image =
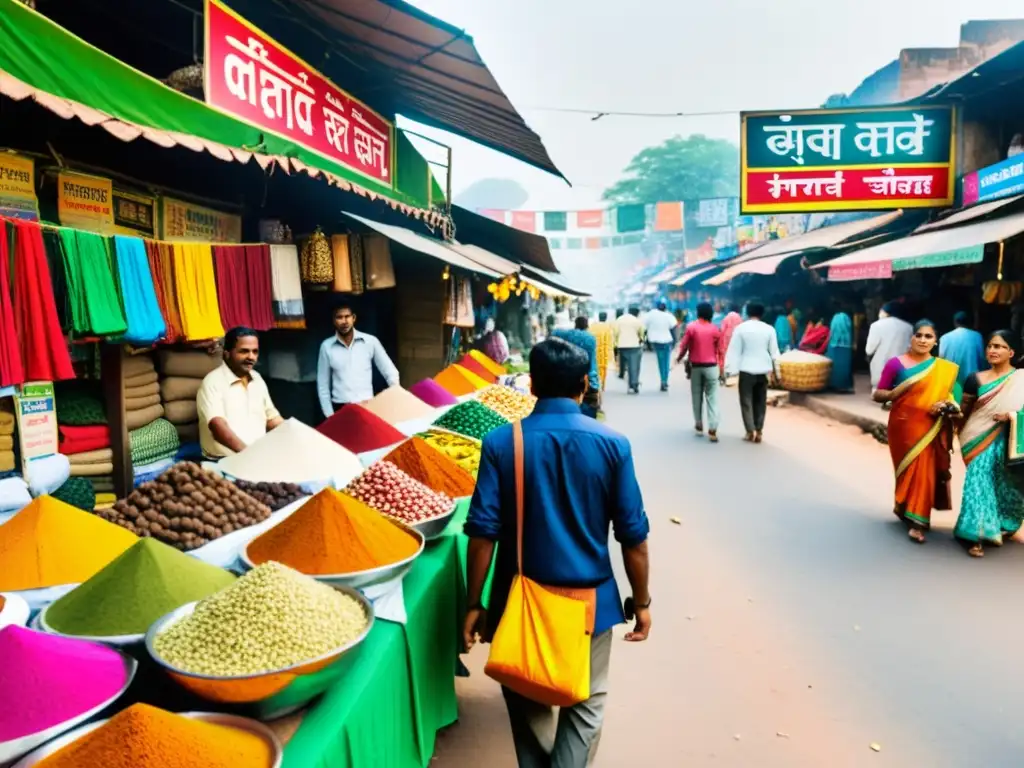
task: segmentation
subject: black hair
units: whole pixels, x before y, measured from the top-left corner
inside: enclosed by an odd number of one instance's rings
[[[1011,329],[998,329],[993,331],[986,336],[986,347],[994,338],[998,337],[1003,339],[1012,352],[1016,352],[1017,342],[1013,339],[1018,338]]]
[[[640,312],[640,308],[638,306],[634,305],[629,308],[629,313],[634,316],[638,316]]]
[[[589,324],[587,315],[578,315],[575,320],[575,328],[579,330],[586,330]]]
[[[913,326],[913,332],[916,334],[922,329],[926,327],[930,327],[934,330],[936,330],[935,324],[930,320],[926,318],[922,318],[916,322]]]
[[[758,319],[762,319],[764,315],[765,309],[763,304],[755,302],[751,302],[747,304],[746,311],[748,318]]]
[[[954,325],[958,327],[968,327],[969,323],[969,316],[967,312],[963,311],[959,311],[954,314],[953,319]]]
[[[231,351],[236,347],[239,340],[244,337],[256,337],[258,340],[258,333],[254,329],[244,326],[239,326],[230,329],[225,335],[224,340],[224,349],[226,352]]]
[[[583,393],[590,370],[590,360],[588,354],[579,347],[553,336],[533,346],[530,353],[529,362],[533,394],[539,398],[577,398]]]
[[[714,316],[714,309],[710,302],[702,302],[697,305],[696,311],[698,318],[707,321],[711,321]]]
[[[730,302],[728,305],[729,312],[733,312],[740,313],[741,309],[740,305],[735,302]]]
[[[667,308],[667,303],[664,301],[659,301],[657,305],[657,309],[661,311],[665,311]]]
[[[347,303],[341,303],[336,305],[332,313],[332,317],[336,317],[341,311],[347,310],[354,316],[357,314],[351,304]]]
[[[616,319],[623,316],[625,312],[622,308],[618,308],[617,310],[616,308],[615,315]]]
[[[604,322],[607,320],[608,316],[608,312],[606,311],[603,311],[599,312],[598,317],[600,322]]]

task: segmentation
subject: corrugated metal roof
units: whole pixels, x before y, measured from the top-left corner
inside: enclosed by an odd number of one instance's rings
[[[903,211],[895,211],[866,219],[823,227],[805,233],[767,242],[753,250],[746,257],[740,256],[745,261],[776,255],[812,249],[831,248],[845,240],[871,230],[885,226],[901,216]]]

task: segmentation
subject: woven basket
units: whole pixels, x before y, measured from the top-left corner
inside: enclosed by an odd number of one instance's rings
[[[824,390],[828,384],[832,363],[829,359],[818,362],[794,362],[780,361],[779,366],[780,382],[783,389],[795,392],[816,392]]]

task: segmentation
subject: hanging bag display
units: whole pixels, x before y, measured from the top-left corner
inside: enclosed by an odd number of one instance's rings
[[[506,606],[492,641],[485,673],[504,686],[533,701],[550,706],[568,707],[590,698],[590,657],[596,610],[596,589],[545,586],[523,575],[524,488],[524,444],[521,422],[514,422],[513,427],[517,533],[517,574],[512,582]]]

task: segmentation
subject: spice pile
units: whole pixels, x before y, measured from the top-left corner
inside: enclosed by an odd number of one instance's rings
[[[458,399],[439,384],[432,379],[425,379],[412,386],[409,391],[427,405],[435,408],[440,407],[457,404]]]
[[[236,480],[235,485],[242,491],[267,506],[273,511],[281,509],[306,495],[299,486],[293,483],[283,483],[251,482],[243,480]]]
[[[442,370],[433,380],[451,394],[457,396],[464,396],[484,388],[490,383],[471,372],[456,363]]]
[[[510,388],[503,386],[493,386],[481,392],[476,400],[511,422],[520,420],[531,414],[537,401],[536,397],[520,393]]]
[[[493,384],[498,381],[498,375],[494,373],[482,364],[476,359],[468,355],[465,355],[457,361],[458,365],[475,374],[488,383]]]
[[[380,514],[355,498],[328,488],[318,493],[286,519],[249,543],[245,554],[253,564],[258,565],[273,560],[309,575],[333,575],[350,574],[385,566],[405,560],[417,552],[420,543],[406,531],[384,519]]]
[[[437,449],[433,448],[421,438],[414,436],[386,455],[384,459],[415,480],[419,481],[432,490],[456,498],[472,495],[475,487],[475,481],[473,476]]]
[[[481,447],[480,443],[464,436],[439,430],[429,430],[415,435],[433,448],[441,452],[448,458],[467,471],[475,478],[478,472],[481,453]]]
[[[111,508],[94,513],[143,537],[152,537],[185,551],[192,550],[234,531],[266,520],[271,514],[270,508],[245,493],[229,481],[205,470],[193,462],[180,462],[153,481],[143,483],[126,498],[117,502]]]
[[[483,352],[479,350],[471,350],[467,356],[475,360],[479,364],[492,373],[494,376],[499,377],[506,375],[507,371],[505,367],[493,360]]]
[[[275,758],[270,743],[254,733],[234,727],[195,720],[144,704],[135,704],[115,715],[106,723],[64,747],[38,764],[39,768],[270,768]]]
[[[356,454],[377,450],[402,441],[406,436],[385,420],[357,404],[351,404],[333,414],[317,427],[317,431]]]
[[[136,542],[136,536],[95,516],[49,496],[39,496],[0,527],[0,591],[15,591],[81,583],[88,579]]]
[[[369,623],[360,603],[350,596],[275,562],[268,562],[247,573],[227,588],[199,602],[191,615],[172,625],[156,636],[153,649],[162,660],[182,671],[211,676],[254,675],[281,669],[318,658],[356,639]]]
[[[76,717],[114,698],[127,683],[127,670],[122,656],[112,649],[100,644],[46,634],[16,626],[6,626],[0,632],[0,743],[42,731]]]
[[[63,634],[98,637],[108,637],[144,633],[154,621],[178,607],[203,598],[235,582],[233,574],[189,556],[151,538],[139,541],[93,577],[50,605],[45,611],[44,620],[49,628]]]
[[[477,439],[481,439],[494,429],[509,423],[507,419],[485,406],[475,401],[468,401],[452,408],[435,421],[434,425]]]
[[[393,386],[383,391],[367,402],[363,404],[364,408],[392,425],[414,420],[429,418],[433,415],[433,408],[415,395],[400,386]]]
[[[403,472],[390,462],[381,460],[375,463],[343,491],[356,498],[385,515],[409,524],[427,521],[447,514],[453,507],[453,499],[445,494],[436,492]]]

